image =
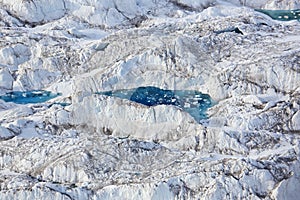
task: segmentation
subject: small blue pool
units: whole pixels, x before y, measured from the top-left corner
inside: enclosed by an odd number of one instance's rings
[[[286,21],[296,20],[300,21],[300,9],[294,10],[270,10],[258,9],[254,9],[257,11],[265,14],[269,16],[273,19],[275,20]]]
[[[213,105],[213,101],[208,94],[204,94],[198,91],[192,90],[165,90],[155,87],[150,86],[146,87],[141,87],[132,89],[124,90],[119,90],[102,92],[98,92],[97,94],[104,95],[126,99],[148,106],[165,105],[173,105],[178,107],[189,113],[195,120],[199,122],[201,120],[207,118],[206,112],[208,108],[209,108]]]
[[[1,99],[7,102],[11,102],[19,104],[39,103],[45,102],[62,94],[58,93],[53,93],[49,91],[39,90],[35,90],[33,91],[17,91],[9,92],[5,94],[0,96],[0,100]]]

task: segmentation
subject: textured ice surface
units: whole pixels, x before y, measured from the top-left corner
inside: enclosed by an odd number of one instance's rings
[[[37,89],[63,93],[48,103],[30,104],[14,104],[0,100],[0,200],[21,199],[112,199],[116,200],[131,199],[204,199],[217,200],[256,199],[279,199],[298,200],[300,184],[300,111],[300,24],[297,20],[285,21],[275,20],[253,9],[282,10],[300,10],[299,0],[201,0],[131,0],[127,1],[113,0],[0,0],[0,94],[13,91],[31,91]],[[191,104],[181,105],[183,99],[172,89],[197,90],[209,95],[219,102],[207,110],[207,118],[204,123],[197,123],[186,111]],[[115,97],[91,94],[102,91],[137,88],[141,86],[153,86],[172,91],[165,93],[166,97],[159,100],[159,94],[150,99],[136,95],[133,99],[158,106],[148,106]],[[119,93],[130,99],[136,90],[130,94]],[[156,105],[160,103],[172,105]],[[195,112],[199,115],[198,107]]]
[[[269,16],[273,19],[283,21],[297,20],[300,21],[300,9],[294,10],[272,10],[256,9],[256,11],[261,12]]]
[[[37,90],[33,90],[35,91],[24,91],[26,92],[19,91],[15,91],[7,93],[4,95],[0,96],[0,100],[1,99],[7,102],[13,102],[19,104],[36,103],[40,103],[45,102],[60,95],[59,93],[53,93],[49,91]]]
[[[166,90],[155,87],[149,86],[147,87],[141,87],[133,89],[102,92],[97,93],[99,94],[127,99],[145,105],[149,106],[164,105],[172,105],[177,106],[181,108],[192,116],[198,121],[206,118],[206,110],[213,105],[212,99],[208,94],[204,94],[198,91],[192,90]]]

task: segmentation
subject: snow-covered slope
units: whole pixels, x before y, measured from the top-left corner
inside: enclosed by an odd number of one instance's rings
[[[300,186],[300,135],[300,23],[296,20],[286,22],[276,21],[253,9],[300,9],[299,0],[259,0],[255,1],[219,0],[194,1],[190,0],[133,0],[127,1],[113,0],[25,0],[0,0],[0,95],[14,91],[48,90],[61,95],[44,103],[30,104],[17,104],[0,100],[0,199],[226,199],[297,199]],[[216,103],[208,111],[208,118],[199,123],[181,108],[171,105],[146,106],[124,99],[100,95],[99,92],[123,89],[137,88],[143,86],[152,86],[170,90],[196,90],[211,96]]]

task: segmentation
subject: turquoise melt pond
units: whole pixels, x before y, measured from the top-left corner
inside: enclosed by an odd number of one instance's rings
[[[171,105],[176,106],[182,109],[187,112],[198,122],[203,119],[207,118],[206,112],[208,108],[210,108],[214,104],[212,99],[208,94],[204,94],[198,91],[192,90],[166,90],[155,87],[149,86],[147,87],[141,87],[132,89],[101,92],[95,93],[97,94],[115,97],[126,99],[148,106],[165,105]]]
[[[49,91],[39,90],[35,90],[33,91],[17,91],[9,92],[1,96],[0,95],[0,99],[4,100],[6,102],[11,102],[19,104],[39,103],[45,102],[62,94],[58,93],[53,93]]]
[[[296,20],[300,21],[300,9],[294,10],[270,10],[258,9],[254,9],[257,11],[265,14],[269,16],[273,19],[275,20],[286,21]]]

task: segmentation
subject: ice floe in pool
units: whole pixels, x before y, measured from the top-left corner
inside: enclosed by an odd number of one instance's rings
[[[7,102],[13,102],[19,104],[38,103],[46,102],[47,101],[60,95],[60,93],[53,93],[49,91],[39,90],[36,90],[32,91],[17,91],[9,92],[5,94],[0,96],[0,100],[1,99]]]
[[[192,90],[165,90],[155,87],[149,86],[147,87],[141,87],[132,89],[101,92],[96,93],[98,94],[121,98],[126,99],[149,106],[164,105],[173,105],[178,107],[189,113],[198,123],[202,119],[207,118],[206,114],[206,110],[214,104],[211,98],[208,94],[204,94],[198,91]]]
[[[256,9],[256,11],[263,13],[269,16],[273,19],[276,20],[285,21],[296,20],[300,21],[300,9],[294,10],[272,10]]]

